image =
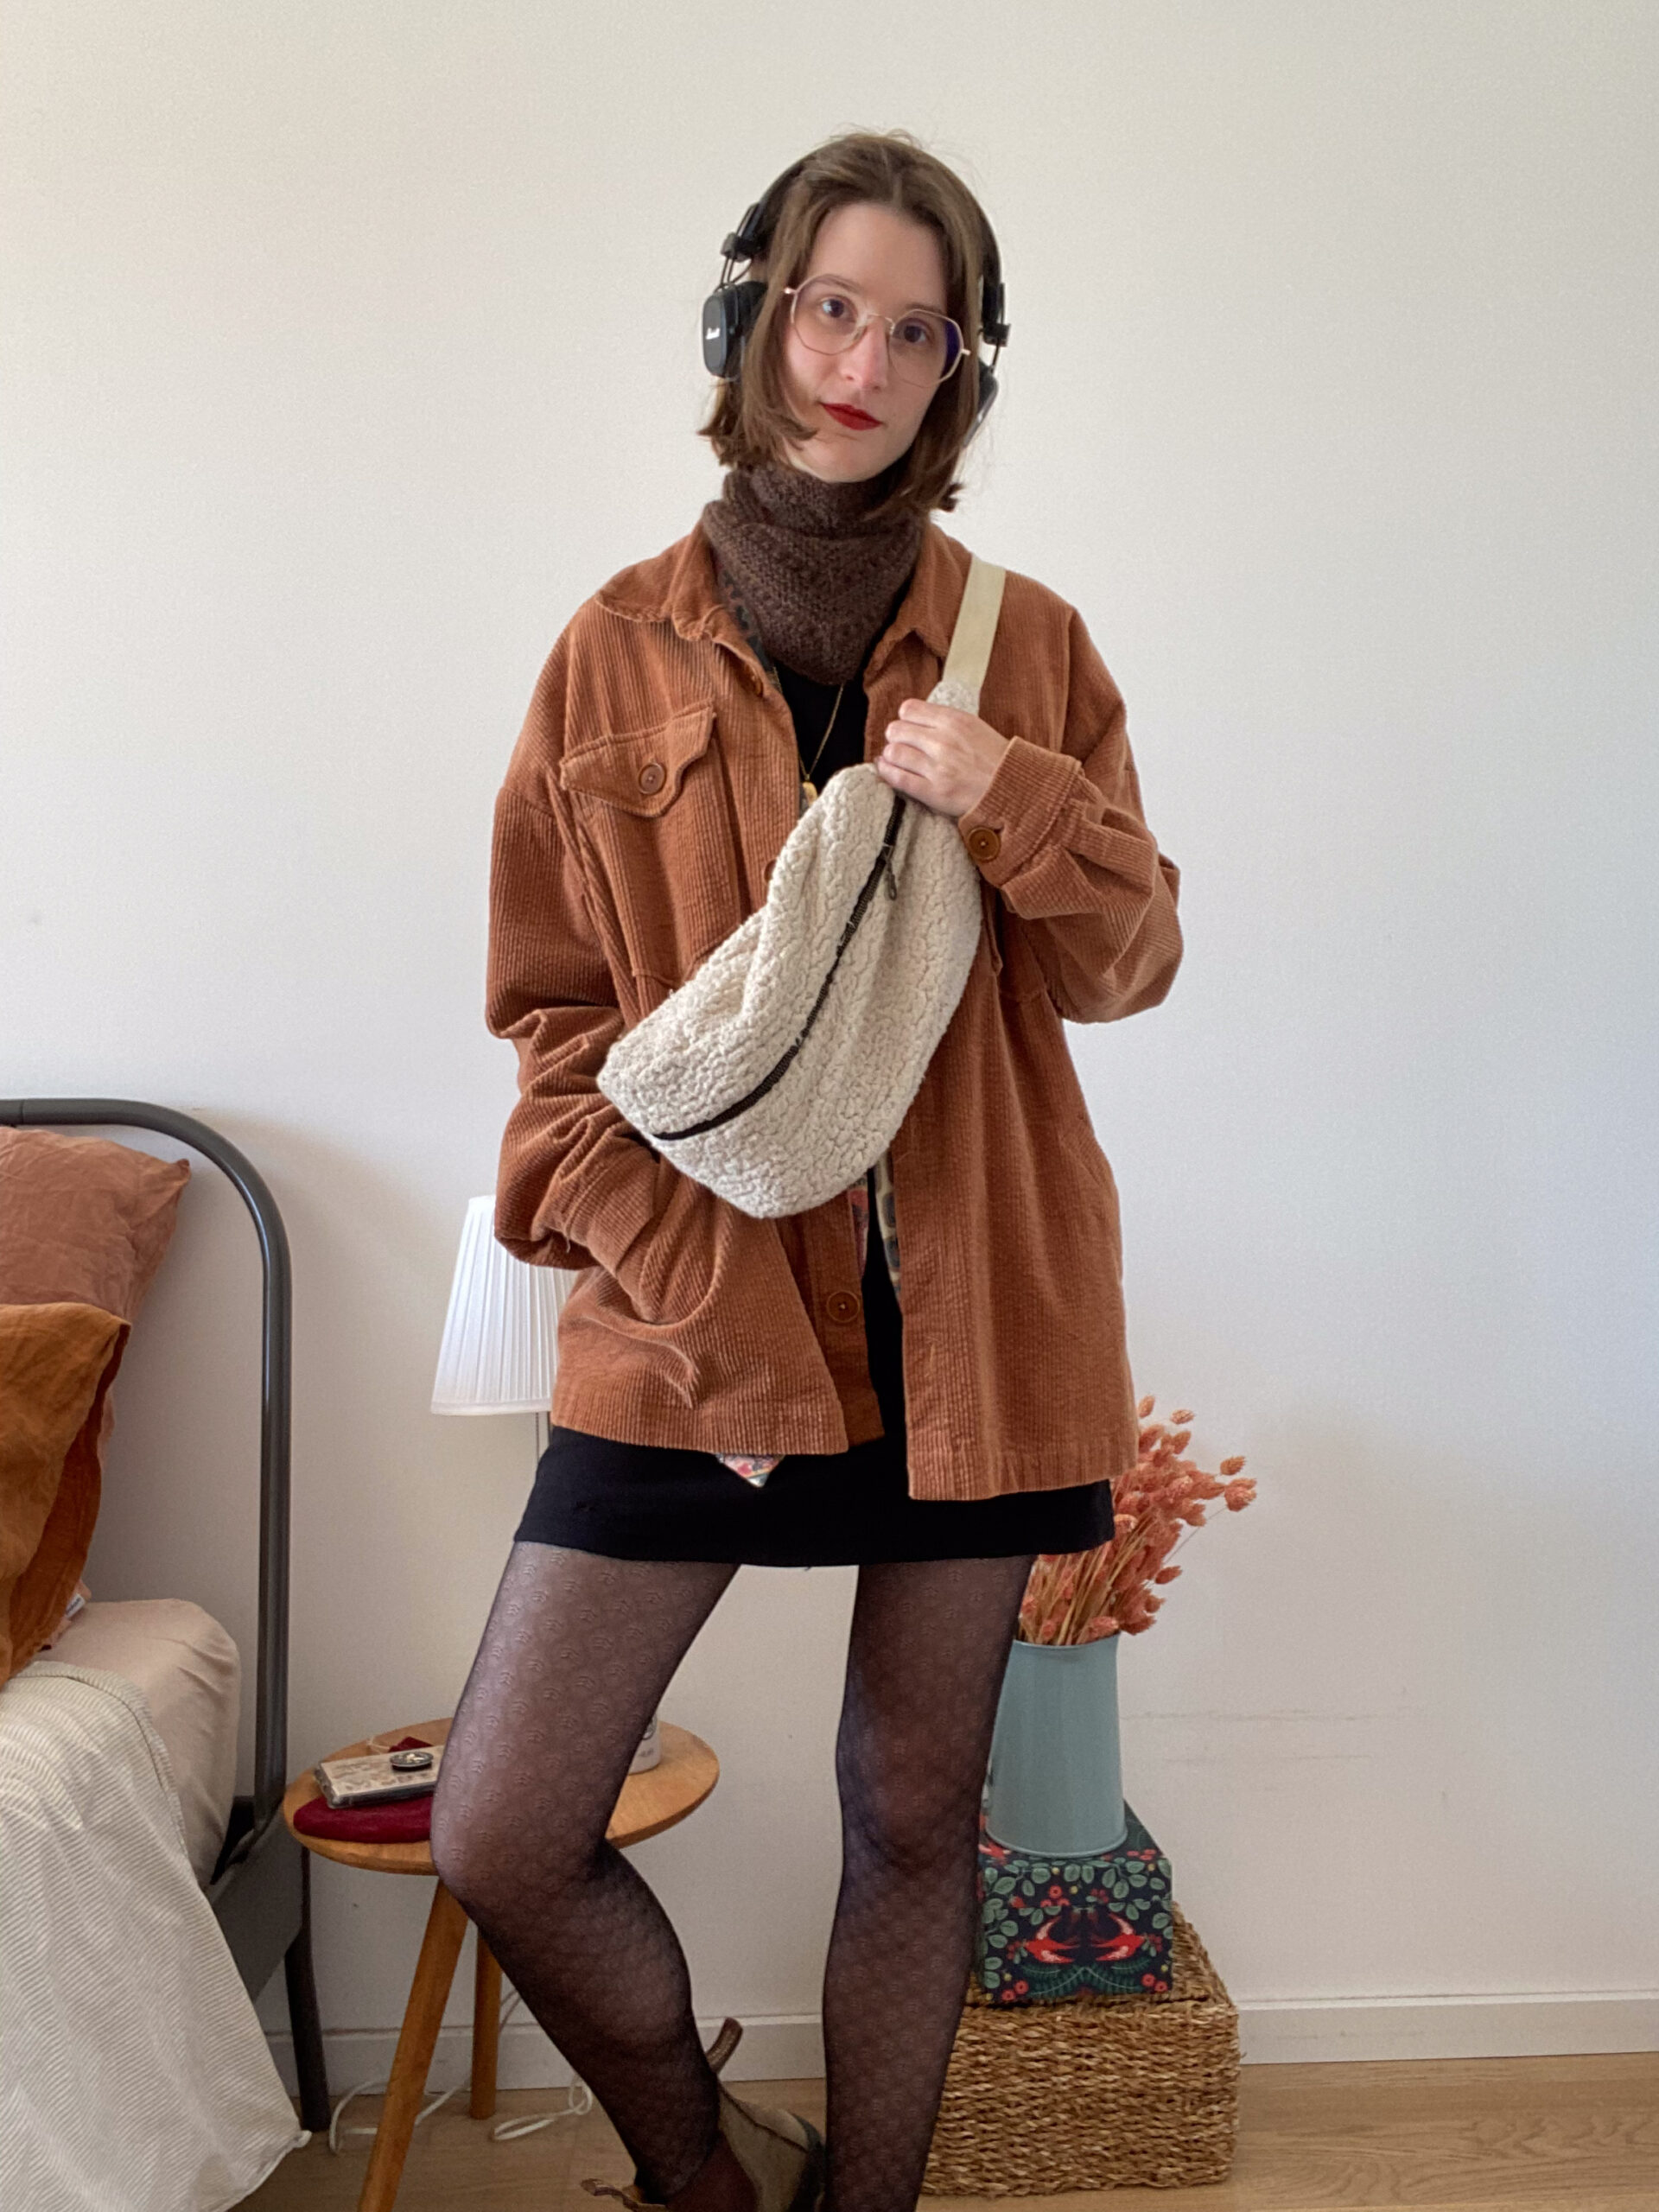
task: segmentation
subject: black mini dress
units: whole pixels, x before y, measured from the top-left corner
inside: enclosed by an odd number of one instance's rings
[[[626,1443],[555,1425],[514,1538],[632,1559],[704,1560],[788,1567],[1084,1551],[1113,1536],[1111,1480],[964,1501],[917,1500],[908,1491],[900,1309],[891,1283],[873,1200],[861,1288],[871,1380],[886,1433],[837,1453],[785,1455],[760,1487],[709,1451]],[[856,680],[846,686],[835,726],[820,753],[837,690],[779,665],[778,672],[795,720],[801,755],[820,791],[831,772],[864,759],[863,696]]]

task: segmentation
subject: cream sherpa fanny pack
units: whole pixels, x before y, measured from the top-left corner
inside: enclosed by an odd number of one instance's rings
[[[612,1046],[596,1077],[599,1089],[666,1159],[746,1213],[765,1218],[810,1209],[857,1183],[886,1149],[905,1116],[968,980],[982,925],[980,878],[953,820],[894,792],[867,762],[836,773],[798,821],[775,861],[766,904],[708,954],[693,976]],[[944,671],[930,701],[975,712],[996,628],[1006,571],[973,557]]]

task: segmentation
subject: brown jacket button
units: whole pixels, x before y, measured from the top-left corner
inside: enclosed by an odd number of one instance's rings
[[[660,761],[653,760],[647,762],[640,770],[638,780],[641,790],[647,793],[654,793],[662,787],[666,779],[666,770]]]
[[[861,1300],[856,1294],[843,1290],[832,1294],[827,1302],[827,1309],[831,1319],[838,1322],[849,1322],[858,1317],[861,1311]]]
[[[1001,841],[999,832],[985,825],[973,830],[966,841],[969,853],[977,862],[993,859],[1000,850]]]

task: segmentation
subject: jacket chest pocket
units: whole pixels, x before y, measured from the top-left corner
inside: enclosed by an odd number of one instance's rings
[[[713,744],[715,715],[713,702],[702,702],[645,730],[605,736],[564,756],[559,771],[576,820],[614,913],[632,973],[676,987],[743,918],[732,802],[719,748]]]

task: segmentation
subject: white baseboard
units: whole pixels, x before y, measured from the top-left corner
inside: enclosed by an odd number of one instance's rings
[[[1274,2001],[1240,2005],[1240,2050],[1245,2063],[1592,2055],[1659,2050],[1659,1992]],[[743,2038],[722,2070],[722,2078],[734,2082],[821,2077],[824,2069],[820,2019],[813,2016],[773,2016],[746,2021]],[[570,2083],[572,2070],[539,2028],[515,2016],[501,2032],[497,2081],[503,2088],[560,2088]],[[324,2040],[331,2091],[335,2098],[360,2082],[385,2081],[395,2050],[397,2030],[326,2031]],[[442,2091],[467,2078],[471,2031],[453,2026],[441,2030],[429,2083]],[[289,2033],[267,2036],[273,2056],[290,2094],[297,2088]],[[710,2044],[721,2023],[712,2018],[699,2023],[703,2044]]]
[[[1460,1995],[1357,1999],[1292,1999],[1260,2001],[1239,2005],[1241,2054],[1245,2063],[1284,2063],[1358,2060],[1445,2059],[1586,2055],[1659,2050],[1659,1991],[1560,1994]]]

